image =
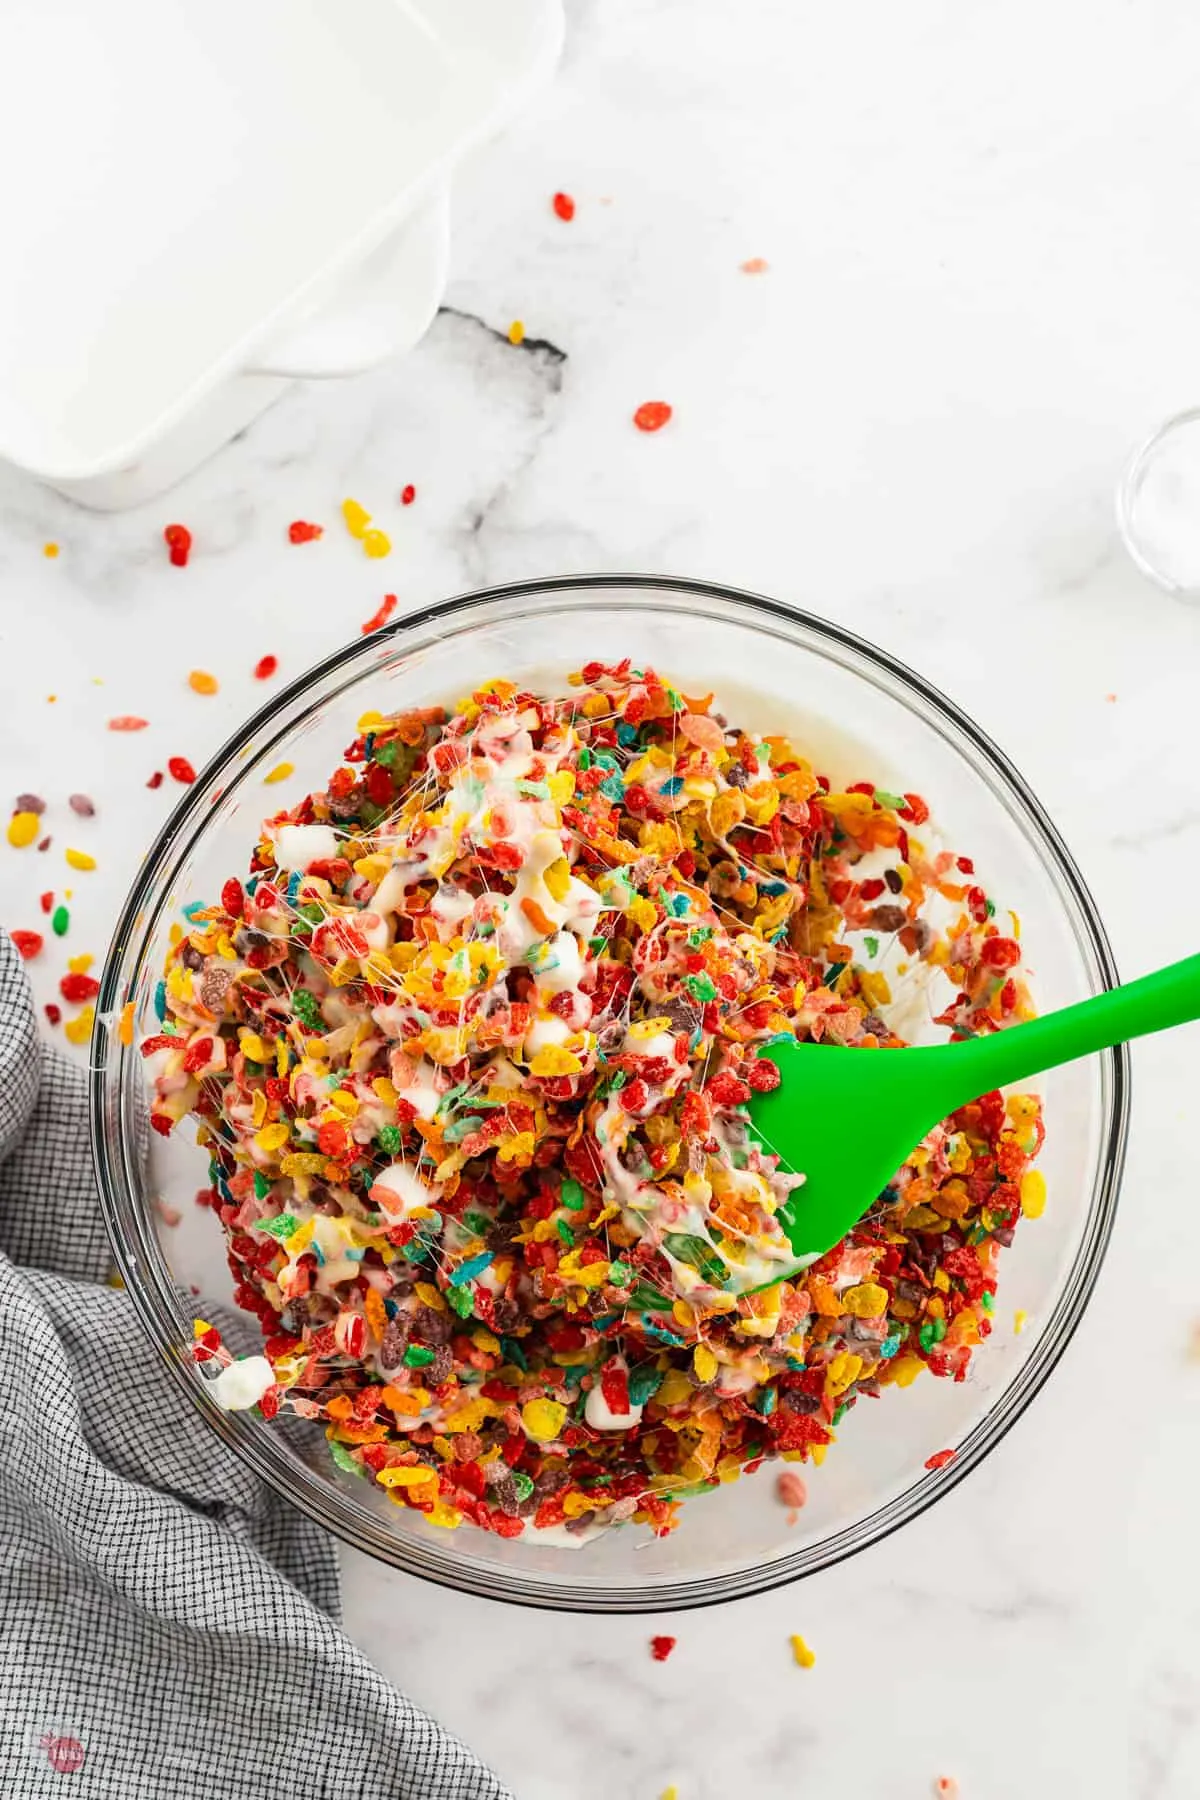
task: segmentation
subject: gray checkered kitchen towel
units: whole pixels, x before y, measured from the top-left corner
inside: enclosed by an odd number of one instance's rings
[[[318,1528],[258,1483],[192,1410],[148,1349],[126,1294],[103,1285],[110,1265],[88,1151],[83,1079],[56,1050],[39,1045],[28,986],[11,941],[0,934],[0,1797],[10,1800],[353,1800],[503,1800],[508,1791],[465,1749],[386,1683],[339,1629],[336,1548]]]

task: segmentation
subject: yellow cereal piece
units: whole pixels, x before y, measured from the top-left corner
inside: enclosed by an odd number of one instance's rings
[[[261,1064],[267,1064],[273,1059],[273,1048],[268,1046],[258,1034],[244,1027],[239,1033],[239,1045],[242,1052],[248,1059]]]
[[[693,1368],[699,1380],[706,1384],[713,1380],[718,1371],[719,1365],[718,1360],[710,1348],[703,1344],[697,1344],[693,1354]]]
[[[1020,1184],[1020,1195],[1021,1209],[1024,1216],[1033,1219],[1039,1218],[1044,1212],[1047,1196],[1046,1179],[1038,1170],[1029,1170],[1022,1176]]]
[[[816,1659],[814,1654],[803,1637],[797,1634],[792,1634],[789,1639],[795,1663],[799,1666],[806,1669],[813,1667]]]
[[[425,1515],[428,1523],[443,1529],[452,1530],[461,1525],[464,1515],[455,1507],[441,1500],[436,1500]]]
[[[902,1388],[909,1387],[925,1367],[924,1361],[913,1353],[898,1356],[886,1366],[881,1378]]]
[[[859,1376],[863,1367],[863,1358],[851,1352],[841,1352],[831,1360],[827,1369],[825,1387],[829,1395],[836,1396],[845,1391]]]
[[[530,1073],[536,1078],[555,1078],[581,1073],[583,1065],[579,1057],[560,1045],[548,1045],[536,1053],[529,1065]]]
[[[659,1797],[659,1800],[679,1800],[679,1795],[677,1786],[673,1784],[663,1790]]]
[[[257,1149],[264,1155],[271,1155],[285,1145],[289,1140],[290,1134],[289,1127],[281,1122],[275,1122],[265,1126],[255,1134],[253,1141]]]
[[[443,1422],[443,1429],[450,1435],[476,1430],[492,1416],[492,1405],[486,1398],[480,1397],[467,1402],[448,1415]]]
[[[320,1174],[325,1170],[328,1159],[320,1153],[298,1152],[283,1157],[280,1162],[280,1171],[285,1176],[308,1175]]]
[[[434,1284],[424,1281],[418,1281],[414,1287],[414,1292],[423,1304],[438,1312],[447,1312],[446,1303],[440,1291]]]
[[[55,541],[47,541],[43,546],[43,554],[46,558],[51,559],[57,558],[60,552],[60,547]]]
[[[372,1090],[385,1105],[394,1106],[399,1096],[392,1082],[386,1077],[377,1077],[371,1081]]]
[[[353,1094],[343,1089],[337,1089],[329,1095],[329,1104],[335,1111],[348,1118],[352,1118],[359,1111],[359,1103]]]
[[[687,1375],[683,1370],[672,1368],[667,1371],[654,1397],[657,1403],[665,1407],[679,1405],[693,1394],[694,1389]]]
[[[558,858],[545,869],[542,879],[552,899],[558,902],[563,902],[568,898],[570,879],[570,868],[565,856]]]
[[[385,532],[377,528],[368,528],[360,534],[364,550],[368,557],[376,559],[383,558],[389,554],[392,548],[391,541]]]
[[[485,1327],[480,1326],[470,1333],[470,1339],[476,1348],[489,1354],[498,1354],[502,1351],[499,1340]]]
[[[610,1266],[609,1262],[594,1262],[580,1267],[577,1272],[572,1274],[571,1279],[585,1289],[591,1289],[603,1285],[609,1278]]]
[[[496,1152],[497,1160],[503,1163],[513,1163],[532,1158],[535,1148],[535,1140],[532,1132],[526,1131],[499,1140]]]
[[[510,325],[507,334],[509,343],[514,346],[520,346],[525,336],[525,326],[521,320],[515,318]]]
[[[552,803],[560,807],[569,803],[575,794],[576,782],[575,774],[571,769],[552,772],[545,780]]]
[[[882,1316],[887,1311],[888,1295],[886,1288],[869,1282],[848,1288],[842,1295],[842,1305],[845,1311],[859,1318],[874,1318]]]
[[[657,1015],[631,1024],[626,1034],[628,1043],[642,1043],[647,1042],[664,1033],[671,1033],[674,1029],[671,1019],[664,1015]]]
[[[40,821],[37,813],[29,811],[13,813],[7,829],[8,842],[13,846],[19,848],[27,847],[37,838],[40,827]]]
[[[567,1408],[560,1403],[544,1399],[528,1401],[522,1408],[521,1416],[524,1427],[529,1436],[539,1443],[549,1443],[557,1439],[566,1422]]]
[[[86,1044],[91,1038],[95,1016],[94,1005],[88,1004],[76,1017],[65,1024],[64,1031],[69,1041],[78,1046]]]
[[[210,1322],[203,1319],[196,1318],[193,1322],[193,1333],[194,1339],[199,1339],[207,1333],[214,1329]]]
[[[657,921],[658,913],[654,904],[643,896],[635,897],[627,909],[627,915],[642,931],[652,930]]]
[[[343,519],[351,536],[359,540],[363,538],[370,524],[371,516],[356,500],[349,498],[342,502]]]
[[[889,1005],[892,999],[891,987],[881,971],[859,971],[859,984],[862,995],[874,1010]]]
[[[263,778],[264,784],[268,785],[280,782],[291,776],[294,772],[294,763],[283,761],[273,767]]]
[[[1014,1314],[1013,1325],[1014,1335],[1021,1335],[1028,1321],[1029,1316],[1027,1311],[1023,1309],[1017,1309]]]
[[[97,867],[96,859],[88,853],[74,848],[67,848],[65,852],[65,860],[70,867],[79,871],[91,871]]]
[[[393,1465],[385,1467],[378,1472],[376,1479],[379,1485],[389,1489],[394,1488],[414,1488],[427,1485],[431,1480],[436,1487],[437,1476],[434,1470],[423,1464],[416,1465]]]
[[[94,963],[95,959],[91,954],[83,953],[69,958],[68,967],[71,973],[86,973]]]

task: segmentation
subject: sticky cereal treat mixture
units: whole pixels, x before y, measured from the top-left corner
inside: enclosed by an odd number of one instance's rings
[[[667,1533],[682,1501],[774,1458],[820,1462],[846,1409],[922,1372],[960,1381],[991,1323],[997,1259],[1023,1212],[1040,1212],[1045,1185],[1030,1165],[1043,1136],[1038,1100],[990,1094],[932,1131],[851,1236],[795,1280],[776,1210],[797,1183],[754,1138],[745,1105],[779,1075],[756,1051],[776,1033],[883,1050],[902,1041],[888,1025],[892,982],[940,984],[947,1034],[986,1033],[1030,1014],[1014,919],[1006,936],[967,859],[933,847],[925,800],[860,783],[836,793],[793,743],[725,720],[711,695],[686,696],[652,671],[591,662],[564,697],[543,697],[496,679],[455,708],[367,715],[326,788],[267,818],[246,879],[231,875],[214,903],[188,906],[157,995],[162,1030],[143,1045],[154,1086],[152,1124],[164,1135],[190,1116],[211,1159],[210,1203],[225,1230],[238,1303],[262,1321],[265,1354],[233,1361],[214,1328],[199,1320],[195,1350],[221,1403],[322,1421],[333,1460],[444,1527],[467,1521],[506,1537],[554,1527],[578,1537],[629,1519]]]

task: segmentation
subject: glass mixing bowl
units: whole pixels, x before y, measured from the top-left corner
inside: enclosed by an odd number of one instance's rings
[[[911,1520],[979,1465],[1047,1380],[1088,1302],[1112,1227],[1126,1134],[1129,1066],[1120,1049],[1045,1077],[1047,1209],[1024,1223],[1001,1261],[996,1325],[962,1384],[929,1377],[850,1411],[823,1466],[805,1469],[810,1499],[794,1525],[775,1497],[771,1468],[686,1502],[679,1531],[660,1541],[636,1525],[613,1529],[574,1551],[525,1537],[507,1542],[471,1527],[444,1532],[333,1465],[320,1429],[219,1410],[190,1357],[195,1295],[230,1301],[219,1223],[191,1199],[206,1182],[206,1155],[190,1142],[157,1139],[145,1164],[145,1084],[137,1042],[155,1028],[152,1000],[172,925],[187,902],[214,897],[228,873],[244,871],[264,814],[324,783],[364,712],[451,701],[496,674],[564,692],[567,673],[595,656],[653,665],[689,692],[716,691],[731,717],[762,730],[791,732],[835,782],[859,778],[924,794],[949,845],[974,858],[981,881],[1020,916],[1033,985],[1042,1009],[1066,1005],[1113,984],[1114,962],[1092,900],[1056,830],[1016,770],[972,721],[919,677],[841,628],[766,599],[697,582],[598,576],[518,584],[441,603],[333,654],[253,716],[186,793],[140,869],[104,966],[91,1074],[92,1134],[103,1206],[118,1266],[151,1341],[212,1427],[265,1481],[347,1542],[417,1576],[498,1599],[584,1611],[662,1610],[749,1595],[826,1567]],[[264,790],[263,774],[285,758],[296,766],[289,784]],[[126,1001],[135,1003],[134,1044],[122,1045],[116,1022]],[[924,1461],[947,1445],[957,1448],[953,1463],[929,1473]],[[163,1227],[162,1199],[184,1215],[177,1227]],[[1029,1316],[1021,1335],[1012,1326],[1018,1308]]]

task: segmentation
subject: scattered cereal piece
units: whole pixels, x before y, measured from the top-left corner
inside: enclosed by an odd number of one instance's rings
[[[665,1662],[676,1646],[677,1640],[674,1636],[656,1635],[651,1638],[651,1650],[653,1659],[658,1662]]]
[[[74,974],[84,974],[93,966],[95,959],[90,953],[82,953],[68,959],[68,970]]]
[[[135,715],[120,715],[107,720],[107,730],[118,732],[130,732],[139,731],[146,728],[150,722],[146,719]]]
[[[1017,1309],[1014,1314],[1013,1325],[1014,1335],[1020,1335],[1023,1331],[1028,1321],[1028,1314],[1026,1310],[1022,1309]]]
[[[264,784],[273,784],[286,779],[294,772],[294,764],[285,761],[278,764],[263,777]]]
[[[569,194],[560,191],[553,195],[552,203],[553,211],[559,219],[565,222],[570,222],[574,218],[576,209],[574,200]]]
[[[20,956],[27,961],[34,959],[44,947],[44,939],[41,934],[31,930],[15,929],[9,933]]]
[[[214,695],[218,692],[219,684],[216,678],[210,673],[203,670],[195,669],[188,674],[188,684],[191,689],[198,694],[209,696]]]
[[[39,903],[44,914],[50,914],[54,903],[54,896],[53,891],[46,891],[41,894],[39,898]]]
[[[82,973],[70,973],[61,978],[59,985],[61,997],[70,1004],[81,1005],[95,998],[99,992],[99,984],[94,978]]]
[[[956,1450],[949,1448],[935,1453],[926,1460],[924,1466],[927,1470],[935,1471],[947,1466],[956,1459]]]
[[[379,529],[371,527],[361,534],[361,539],[365,553],[373,559],[379,559],[388,555],[391,550],[391,542],[386,533]]]
[[[815,1655],[808,1646],[804,1638],[796,1633],[789,1638],[795,1663],[799,1666],[806,1669],[813,1667],[815,1663]]]
[[[90,817],[95,815],[96,809],[94,803],[89,796],[79,793],[70,795],[68,802],[71,810],[81,817]]]
[[[96,859],[88,853],[74,848],[67,848],[65,852],[65,859],[70,867],[79,871],[91,871],[97,867]]]
[[[740,263],[741,272],[751,275],[765,274],[769,269],[769,263],[763,257],[754,257]]]
[[[48,1021],[51,1026],[56,1026],[61,1023],[62,1013],[58,1005],[54,1003],[46,1003],[43,1010]]]
[[[664,1789],[659,1797],[659,1800],[679,1800],[678,1788],[675,1784],[671,1784],[668,1788]]]
[[[38,851],[42,853],[48,851],[52,843],[52,838],[48,835],[38,842],[37,847]]]
[[[181,1223],[183,1215],[181,1211],[169,1203],[161,1196],[155,1196],[155,1203],[156,1209],[164,1224],[169,1228],[177,1227]]]
[[[522,321],[518,319],[511,323],[507,334],[509,342],[514,346],[520,346],[525,336],[525,327]]]
[[[184,785],[191,785],[196,779],[196,772],[188,759],[180,756],[175,756],[168,759],[168,771],[174,779]]]
[[[781,1504],[789,1508],[798,1509],[803,1507],[807,1500],[807,1489],[802,1477],[791,1471],[785,1471],[778,1476],[776,1482],[776,1495]]]
[[[1045,1209],[1047,1194],[1046,1179],[1039,1169],[1025,1171],[1019,1183],[1021,1211],[1026,1218],[1036,1219],[1041,1217]]]
[[[18,848],[28,847],[37,837],[39,826],[39,818],[37,813],[32,811],[18,811],[11,817],[7,830],[7,836],[10,844]]]
[[[253,671],[254,678],[258,680],[266,680],[273,676],[278,668],[278,658],[272,654],[266,654],[256,664]]]
[[[324,528],[319,525],[300,520],[290,523],[288,530],[288,536],[291,543],[300,544],[318,540],[323,534]]]
[[[61,937],[66,936],[69,926],[69,912],[66,906],[60,904],[55,909],[51,918],[51,928],[56,936]]]
[[[15,813],[29,812],[39,816],[45,812],[45,801],[39,796],[33,794],[25,793],[17,797],[14,807]]]
[[[1104,699],[1107,703],[1115,703],[1119,697],[1115,692],[1105,693]]]
[[[65,1035],[72,1044],[83,1045],[89,1041],[92,1034],[95,1016],[94,1006],[89,1004],[73,1019],[68,1021],[64,1027]]]
[[[182,567],[187,565],[192,545],[192,537],[190,532],[184,525],[172,524],[165,527],[163,535],[169,550],[169,560],[173,566]]]
[[[411,505],[414,501],[416,497],[416,491],[415,486],[411,484],[407,484],[403,489],[400,497],[402,505],[407,506]]]
[[[347,528],[351,536],[361,540],[370,524],[371,516],[355,499],[345,499],[342,504],[342,513]]]
[[[154,771],[148,779],[146,785],[149,789],[157,789],[162,785],[164,777],[162,771]]]
[[[119,1018],[118,1031],[119,1040],[126,1048],[133,1043],[135,1005],[133,1001],[129,1001],[123,1007]]]
[[[957,1800],[960,1792],[959,1784],[953,1776],[939,1776],[934,1781],[932,1791],[937,1800]]]
[[[51,559],[57,558],[60,552],[60,547],[56,542],[50,541],[44,544],[43,549],[43,553],[46,558]]]
[[[361,628],[362,635],[368,635],[383,626],[390,617],[398,602],[396,594],[386,594],[375,614],[364,623]]]
[[[643,403],[636,410],[633,416],[633,422],[638,429],[647,433],[656,432],[668,423],[672,416],[673,410],[668,403],[656,400]]]

